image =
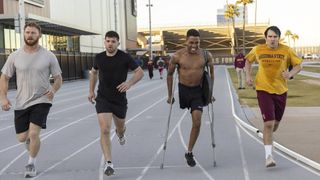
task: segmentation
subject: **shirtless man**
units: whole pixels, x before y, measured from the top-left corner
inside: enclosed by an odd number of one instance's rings
[[[192,124],[192,128],[190,133],[190,137],[188,147],[188,152],[184,154],[189,166],[192,167],[196,165],[193,155],[192,151],[200,131],[202,111],[204,105],[203,101],[202,92],[200,85],[202,81],[203,72],[205,67],[205,62],[204,53],[203,49],[200,49],[200,32],[194,29],[190,29],[187,32],[186,45],[188,46],[184,48],[177,51],[172,57],[169,64],[167,79],[168,95],[167,103],[174,103],[173,92],[172,94],[173,80],[173,75],[177,64],[178,67],[179,81],[178,87],[179,89],[179,98],[180,108],[191,108]],[[208,51],[208,63],[210,70],[211,74],[212,84],[213,86],[214,76],[212,59],[212,55]],[[213,96],[211,100],[214,100]]]

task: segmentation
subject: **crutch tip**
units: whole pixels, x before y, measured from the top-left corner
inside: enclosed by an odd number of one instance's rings
[[[216,161],[214,161],[213,166],[216,167],[217,166]]]
[[[162,163],[160,166],[160,169],[163,169],[164,165]]]

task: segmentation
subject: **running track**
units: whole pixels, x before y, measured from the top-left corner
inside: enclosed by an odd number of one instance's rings
[[[179,109],[177,102],[173,106],[164,170],[159,168],[162,157],[162,148],[169,109],[169,105],[166,103],[167,93],[165,80],[160,80],[156,71],[154,72],[156,76],[153,80],[149,80],[147,73],[141,81],[129,90],[127,94],[129,102],[127,117],[127,142],[124,146],[120,146],[112,130],[113,144],[113,161],[117,175],[110,177],[103,175],[102,168],[102,156],[99,143],[99,129],[94,106],[87,102],[88,84],[87,80],[64,83],[60,91],[56,94],[55,101],[49,115],[47,124],[48,128],[41,133],[42,145],[37,161],[38,176],[32,179],[47,180],[65,179],[72,180],[104,179],[131,180],[156,180],[160,179],[173,180],[181,179],[186,180],[271,180],[299,180],[303,179],[314,180],[319,180],[319,172],[296,161],[292,158],[278,151],[274,152],[277,167],[268,169],[264,168],[264,149],[260,137],[255,133],[251,132],[239,124],[235,117],[233,111],[246,122],[242,112],[231,87],[230,88],[225,66],[217,66],[215,72],[216,79],[214,90],[216,100],[214,104],[215,118],[215,137],[217,146],[215,150],[217,166],[213,168],[213,153],[211,145],[209,122],[207,108],[204,109],[202,124],[200,135],[194,149],[194,153],[198,163],[196,167],[187,167],[184,156],[188,142],[191,125],[190,112]],[[27,154],[23,144],[18,143],[16,139],[13,124],[13,111],[6,112],[0,111],[0,180],[10,180],[23,179],[24,167],[27,161]],[[14,99],[15,91],[11,91],[7,94],[12,102]],[[177,92],[174,97],[178,100]]]

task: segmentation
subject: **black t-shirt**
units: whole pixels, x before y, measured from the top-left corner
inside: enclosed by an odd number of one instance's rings
[[[107,56],[105,51],[100,53],[96,55],[93,65],[93,69],[99,70],[99,79],[98,92],[98,96],[106,98],[108,100],[120,103],[127,103],[126,98],[126,93],[120,93],[116,88],[117,86],[126,81],[128,72],[129,69],[134,70],[138,67],[133,58],[128,54],[120,50],[113,56]]]

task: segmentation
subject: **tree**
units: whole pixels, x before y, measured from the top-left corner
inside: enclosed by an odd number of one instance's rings
[[[229,20],[230,18],[232,22],[233,30],[232,39],[235,39],[236,42],[232,41],[232,49],[235,50],[235,46],[238,54],[239,52],[238,40],[237,35],[235,31],[235,17],[238,17],[240,15],[239,10],[237,6],[238,5],[232,4],[227,4],[227,8],[224,13],[224,17]],[[229,21],[228,22],[229,24]]]
[[[254,2],[254,0],[237,0],[236,3],[237,4],[242,4],[243,6],[243,54],[247,53],[245,51],[245,26],[246,18],[245,16],[246,12],[246,8],[247,4],[250,4]]]
[[[288,42],[289,47],[290,45],[290,37],[292,36],[292,32],[289,30],[288,29],[285,33],[285,37],[286,35]]]
[[[291,38],[293,39],[294,45],[294,49],[295,47],[295,43],[297,39],[298,41],[299,37],[298,35],[294,33],[295,34],[292,34]]]

